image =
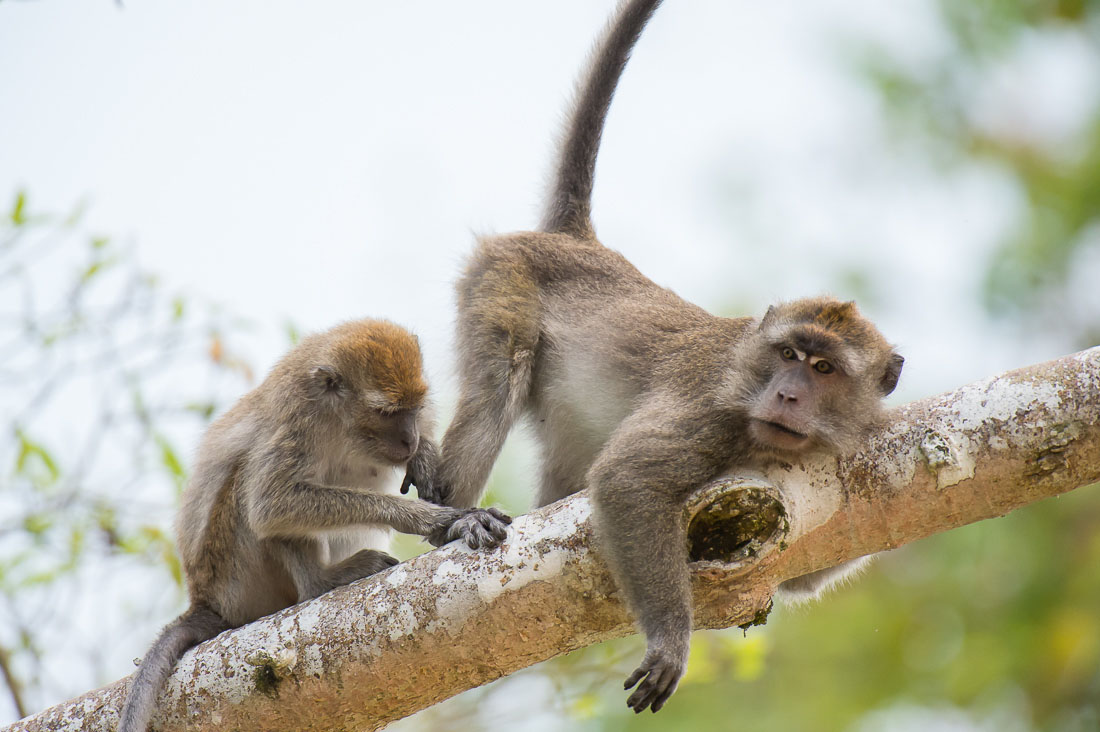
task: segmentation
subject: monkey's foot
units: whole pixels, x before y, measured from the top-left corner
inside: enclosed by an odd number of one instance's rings
[[[467,509],[458,512],[458,517],[452,522],[437,529],[428,535],[427,540],[435,546],[441,546],[457,539],[463,539],[471,549],[494,548],[506,538],[507,526],[512,522],[512,518],[495,508],[486,509]]]
[[[381,551],[365,549],[360,551],[331,568],[329,576],[334,587],[346,584],[365,577],[369,576],[398,564],[399,560]]]
[[[639,713],[650,707],[654,714],[661,709],[676,689],[679,681],[686,669],[686,653],[672,653],[651,646],[647,651],[641,665],[629,676],[624,685],[624,690],[639,685],[627,700],[627,706]]]

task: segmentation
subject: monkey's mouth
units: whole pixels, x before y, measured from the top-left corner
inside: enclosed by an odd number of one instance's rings
[[[761,422],[771,428],[789,436],[800,439],[804,439],[808,437],[807,435],[792,429],[780,423],[766,420],[758,420]]]
[[[750,424],[750,432],[757,443],[763,447],[784,452],[801,452],[807,447],[811,440],[809,435],[805,434],[777,421],[755,418]]]

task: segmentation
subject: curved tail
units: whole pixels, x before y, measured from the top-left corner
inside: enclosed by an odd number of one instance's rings
[[[589,66],[578,85],[577,95],[565,128],[553,182],[540,230],[549,233],[567,233],[586,238],[594,236],[590,218],[591,201],[596,159],[607,113],[617,85],[634,46],[647,22],[662,0],[624,0],[591,55]]]
[[[146,732],[155,709],[156,698],[179,659],[188,649],[230,627],[216,612],[203,606],[192,606],[164,629],[145,656],[132,680],[126,703],[123,708],[117,732]]]

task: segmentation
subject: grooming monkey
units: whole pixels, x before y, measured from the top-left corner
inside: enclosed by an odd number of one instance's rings
[[[761,320],[717,318],[651,282],[618,253],[603,246],[596,238],[589,214],[595,163],[607,109],[631,49],[660,0],[629,0],[622,4],[595,50],[566,125],[550,195],[539,231],[481,238],[458,283],[458,348],[461,391],[455,417],[443,439],[438,480],[424,497],[457,507],[475,504],[507,434],[518,417],[527,416],[540,443],[542,463],[537,502],[541,506],[588,487],[591,493],[599,545],[648,642],[644,658],[624,687],[638,686],[626,703],[637,712],[663,707],[686,668],[692,619],[686,535],[681,519],[684,499],[692,491],[729,470],[800,457],[818,451],[839,452],[853,448],[880,413],[880,400],[895,389],[904,361],[852,303],[821,297],[772,306]],[[858,562],[784,583],[784,591],[812,596]]]
[[[472,549],[499,545],[512,519],[495,509],[456,509],[387,494],[388,487],[396,488],[399,467],[407,467],[402,493],[412,484],[429,491],[437,459],[435,447],[425,433],[431,426],[425,413],[427,387],[422,375],[421,354],[414,335],[387,321],[361,319],[306,338],[277,363],[265,380],[208,429],[199,449],[195,471],[183,495],[177,522],[177,538],[191,603],[189,609],[165,628],[143,660],[135,676],[119,724],[119,732],[146,732],[156,697],[178,659],[189,648],[220,633],[393,566],[398,560],[370,545],[388,537],[390,529],[422,535],[437,546],[461,537]]]

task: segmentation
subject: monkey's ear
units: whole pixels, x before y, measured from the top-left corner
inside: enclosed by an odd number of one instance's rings
[[[888,395],[894,391],[899,381],[904,362],[904,358],[900,355],[896,353],[891,353],[883,376],[880,382],[880,386],[883,396]]]
[[[778,313],[776,306],[773,305],[768,307],[768,308],[760,323],[759,329],[762,330],[767,326],[777,317]]]
[[[310,376],[316,389],[319,394],[326,393],[334,393],[340,390],[343,385],[343,380],[340,374],[333,368],[329,366],[319,366],[313,368],[310,373]]]

